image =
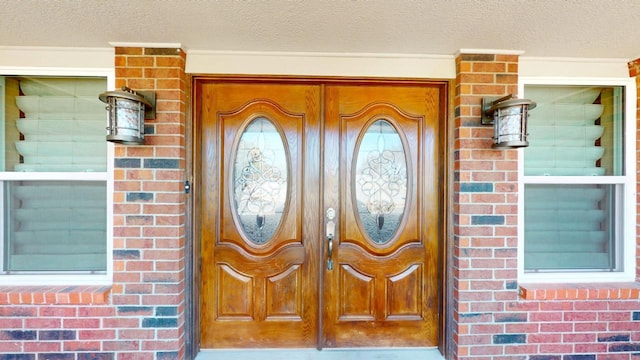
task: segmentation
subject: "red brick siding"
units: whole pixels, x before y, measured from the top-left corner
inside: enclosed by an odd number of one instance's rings
[[[561,360],[640,359],[640,303],[638,299],[639,284],[595,286],[568,286],[558,285],[524,289],[521,298],[517,281],[517,198],[518,194],[516,150],[491,150],[492,128],[480,126],[481,96],[499,96],[517,92],[517,56],[477,54],[460,54],[456,60],[457,77],[455,93],[454,158],[454,234],[453,265],[454,309],[454,359],[512,359]]]
[[[118,337],[138,342],[138,355],[147,354],[152,358],[182,358],[184,354],[184,321],[185,197],[183,189],[186,164],[185,131],[186,117],[186,78],[184,70],[186,57],[182,49],[126,48],[116,48],[116,87],[125,86],[142,91],[156,91],[156,119],[146,121],[145,132],[145,146],[117,146],[114,183],[114,216],[118,223],[114,227],[114,239],[118,246],[114,250],[114,263],[123,263],[114,272],[114,279],[122,278],[118,287],[114,287],[112,295],[113,302],[120,313],[132,313],[140,322],[133,328],[124,323],[119,331],[125,333]],[[114,344],[114,352],[120,348]]]
[[[117,89],[124,85],[136,90],[156,91],[157,103],[157,119],[147,120],[145,146],[116,146],[114,180],[114,282],[112,287],[0,288],[0,359],[33,360],[55,359],[84,360],[93,359],[104,360],[151,360],[180,359],[184,357],[185,199],[183,184],[185,177],[185,128],[186,100],[185,53],[180,49],[116,48],[115,68]]]

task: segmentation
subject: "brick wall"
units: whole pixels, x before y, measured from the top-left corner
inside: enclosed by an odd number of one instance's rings
[[[454,245],[453,254],[454,320],[454,359],[598,360],[605,359],[640,359],[640,287],[636,284],[587,284],[579,286],[567,284],[523,286],[517,282],[517,191],[517,150],[491,150],[492,128],[480,125],[480,101],[483,96],[499,96],[517,92],[518,57],[509,55],[477,54],[460,54],[456,60],[457,78],[455,91],[454,156]]]
[[[116,146],[114,180],[114,284],[112,295],[112,302],[118,312],[134,314],[139,317],[122,325],[123,329],[135,324],[135,330],[129,330],[133,337],[138,337],[139,345],[137,349],[160,358],[172,357],[179,358],[183,356],[184,331],[185,253],[185,200],[184,187],[186,162],[185,133],[186,114],[185,53],[180,49],[129,48],[116,48],[116,87],[124,85],[136,90],[152,90],[156,92],[156,119],[145,122],[145,146]]]
[[[186,56],[181,49],[116,48],[116,88],[125,85],[136,90],[155,90],[157,95],[157,118],[147,122],[145,146],[116,146],[114,180],[114,282],[112,287],[0,287],[0,359],[7,360],[127,360],[131,359],[152,360],[179,359],[184,357],[185,199],[183,188],[185,176],[185,124],[186,102],[184,65]]]
[[[522,342],[522,331],[507,331],[504,324],[515,320],[506,310],[507,303],[517,300],[517,190],[517,152],[513,150],[491,150],[493,127],[480,125],[481,101],[483,96],[499,97],[509,93],[517,93],[518,56],[512,55],[474,54],[460,54],[456,60],[457,73],[454,104],[455,109],[454,142],[454,247],[453,251],[454,323],[454,339],[457,357],[462,358],[502,354],[503,344]]]

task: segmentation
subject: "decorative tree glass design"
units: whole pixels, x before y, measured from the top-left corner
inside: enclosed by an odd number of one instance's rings
[[[272,237],[281,221],[287,194],[287,159],[283,139],[272,122],[265,118],[260,117],[255,119],[246,127],[238,142],[234,167],[233,181],[234,185],[234,199],[236,214],[246,236],[253,242],[257,244],[265,243]]]
[[[366,131],[358,147],[355,174],[355,191],[358,214],[365,232],[374,243],[381,244],[389,242],[397,231],[404,212],[407,194],[407,171],[404,147],[399,134],[393,126],[386,120],[376,120]]]

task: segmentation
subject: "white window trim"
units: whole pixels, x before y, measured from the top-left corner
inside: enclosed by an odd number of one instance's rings
[[[624,137],[625,155],[624,159],[626,172],[622,181],[617,177],[603,176],[596,179],[567,177],[571,182],[589,184],[594,183],[603,184],[622,184],[624,188],[622,197],[624,200],[623,215],[623,271],[617,272],[561,272],[539,273],[525,273],[524,266],[524,150],[518,150],[518,187],[519,191],[518,202],[518,280],[522,283],[576,283],[599,282],[635,282],[636,266],[636,151],[636,83],[634,78],[599,78],[533,77],[519,77],[519,95],[524,98],[524,85],[584,85],[607,86],[623,86],[625,94],[625,120]],[[556,177],[552,180],[543,176],[528,176],[527,183],[556,183],[564,177]]]
[[[106,181],[107,193],[106,255],[106,272],[99,274],[46,274],[42,273],[34,274],[14,274],[0,275],[0,285],[23,286],[31,286],[35,285],[42,286],[109,285],[113,284],[113,202],[114,182],[113,178],[114,168],[114,147],[113,143],[107,143],[107,172],[103,173],[70,174],[55,173],[55,176],[45,176],[52,173],[24,173],[16,174],[7,172],[0,174],[0,181],[19,179],[40,180],[44,179],[53,180],[77,179]],[[0,76],[59,76],[82,77],[102,77],[107,79],[107,89],[115,89],[115,67],[101,67],[102,63],[95,67],[54,68],[48,67],[27,67],[3,66],[0,62]],[[72,65],[82,63],[82,58],[86,57],[92,61],[85,62],[88,66],[95,62],[95,51],[85,54],[81,51],[73,50],[67,54],[73,57]],[[103,61],[105,56],[109,56],[113,62],[114,55],[112,51],[101,51],[99,58]],[[107,115],[105,110],[105,129]],[[43,60],[48,58],[44,55]]]

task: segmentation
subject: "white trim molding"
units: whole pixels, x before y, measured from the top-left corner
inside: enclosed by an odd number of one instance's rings
[[[169,49],[182,48],[182,43],[155,43],[133,42],[109,42],[109,46],[110,45],[114,47],[130,47],[153,48],[167,48]]]
[[[565,63],[558,68],[568,66],[562,76],[550,76],[560,71],[555,67],[548,67],[542,76],[544,68],[537,68],[539,77],[530,74],[522,76],[523,67],[520,67],[519,88],[519,97],[526,97],[524,90],[525,85],[540,85],[619,86],[624,87],[625,95],[624,109],[625,113],[624,128],[624,163],[625,173],[620,176],[597,176],[580,179],[571,176],[563,177],[528,176],[524,177],[524,149],[518,150],[518,186],[520,190],[518,198],[518,281],[522,283],[559,283],[634,282],[636,275],[636,243],[636,200],[637,196],[636,183],[637,160],[636,149],[636,101],[637,95],[635,79],[629,77],[627,72],[623,77],[617,65],[627,63],[620,59],[593,61],[570,59],[561,59],[556,64]],[[621,234],[623,251],[622,258],[622,269],[618,272],[568,272],[524,273],[524,183],[534,184],[563,183],[568,182],[587,184],[618,184],[624,186],[620,201],[623,200]],[[554,60],[544,59],[536,59],[536,66],[548,61],[554,64]],[[569,64],[577,64],[578,69],[571,72]],[[583,71],[589,75],[580,76]],[[593,71],[585,71],[591,67]],[[534,67],[524,70],[531,71]]]
[[[628,59],[602,58],[597,59],[575,58],[557,58],[535,57],[521,57],[519,60],[519,77],[552,77],[558,79],[581,78],[617,78],[629,78]]]
[[[38,74],[45,70],[51,75],[58,75],[62,72],[67,72],[71,69],[85,71],[89,70],[98,72],[108,70],[114,71],[115,63],[115,50],[112,48],[68,48],[46,47],[18,47],[0,46],[0,74],[10,74],[31,75],[25,72],[35,70]],[[76,72],[73,75],[81,75]]]
[[[106,79],[107,88],[112,89],[115,85],[114,49],[93,49],[5,47],[0,46],[0,76],[63,76],[78,77],[87,76],[102,77]],[[102,181],[106,183],[107,204],[106,245],[106,269],[105,273],[89,274],[50,274],[46,273],[38,274],[9,274],[0,276],[0,286],[7,285],[35,285],[39,286],[46,285],[56,286],[61,285],[109,285],[113,283],[113,220],[114,160],[115,152],[113,143],[107,143],[107,171],[98,173],[83,173],[83,180]],[[13,173],[7,172],[0,176],[0,182],[10,180],[24,179],[29,180],[71,180],[75,178],[72,174],[60,173]]]
[[[522,50],[495,49],[494,49],[460,49],[456,55],[465,54],[479,54],[500,55],[523,55],[525,52]]]
[[[226,74],[324,76],[379,77],[446,79],[455,79],[455,58],[451,55],[380,54],[362,53],[297,53],[275,52],[244,52],[222,51],[187,51],[186,72],[193,74]]]

